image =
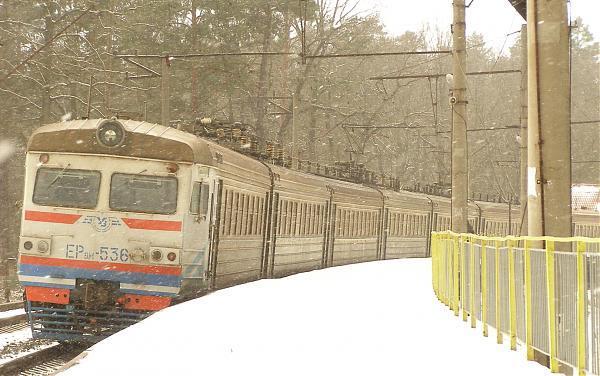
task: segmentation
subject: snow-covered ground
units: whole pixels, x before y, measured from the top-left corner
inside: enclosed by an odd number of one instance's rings
[[[166,309],[92,347],[77,365],[63,372],[60,376],[83,375],[303,375],[550,375],[549,370],[533,362],[527,362],[522,352],[511,352],[507,345],[496,345],[494,335],[487,338],[482,337],[480,328],[474,330],[459,319],[434,297],[431,287],[431,264],[429,259],[405,259],[353,265],[311,272],[276,280],[263,280],[219,291],[204,297]]]

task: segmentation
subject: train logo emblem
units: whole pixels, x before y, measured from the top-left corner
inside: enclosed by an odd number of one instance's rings
[[[89,216],[85,216],[82,223],[85,224],[90,224],[96,232],[106,232],[113,226],[121,226],[121,222],[118,218],[114,217],[104,217],[88,215]]]

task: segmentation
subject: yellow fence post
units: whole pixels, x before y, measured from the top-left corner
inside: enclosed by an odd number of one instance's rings
[[[455,316],[459,316],[459,299],[460,295],[459,286],[460,288],[459,281],[459,269],[460,263],[459,240],[459,235],[454,234],[453,237],[453,272],[452,276],[453,286],[453,298],[454,312]]]
[[[550,368],[551,372],[558,372],[557,348],[556,333],[556,321],[555,312],[556,308],[555,301],[555,269],[554,258],[555,246],[554,241],[546,241],[546,258],[547,292],[549,337],[550,357]]]
[[[466,269],[465,267],[466,263],[465,240],[466,240],[464,235],[461,235],[460,240],[461,265],[460,281],[461,283],[461,294],[460,298],[462,310],[462,318],[465,323],[467,320],[467,308],[469,308],[465,306],[466,284]]]
[[[483,327],[483,334],[486,338],[488,335],[487,310],[487,269],[486,240],[482,240],[481,243],[481,299],[482,297],[481,306],[481,315]]]
[[[585,302],[586,298],[585,279],[585,251],[586,247],[584,241],[578,241],[577,244],[577,344],[577,364],[579,376],[585,376],[586,360],[586,307]]]
[[[517,328],[516,305],[516,294],[515,271],[515,265],[513,245],[513,241],[509,239],[508,244],[509,270],[509,308],[510,312],[509,317],[510,325],[510,346],[511,350],[516,350],[517,335],[516,332]]]
[[[452,308],[451,303],[450,297],[451,289],[450,279],[452,267],[452,263],[451,254],[449,251],[449,243],[450,235],[447,235],[444,240],[444,248],[446,265],[445,272],[445,279],[444,277],[445,285],[445,296],[446,304],[450,309]]]
[[[533,339],[533,331],[532,308],[531,278],[531,265],[529,244],[529,240],[525,240],[524,246],[525,258],[525,295],[526,317],[526,336],[527,358],[529,360],[534,360]]]
[[[446,234],[443,234],[440,239],[440,259],[441,263],[440,266],[440,274],[441,294],[441,298],[442,302],[446,305],[447,304],[446,299],[446,278],[447,270],[446,263],[447,265],[446,252],[446,246],[445,242]]]
[[[447,304],[446,299],[446,273],[447,275],[446,266],[447,262],[445,249],[446,247],[445,242],[446,234],[442,234],[440,238],[439,250],[440,258],[440,271],[441,301],[445,304]]]
[[[434,292],[437,296],[436,275],[436,266],[435,243],[435,239],[436,235],[432,231],[430,238],[430,245],[429,245],[431,252],[431,261],[432,285]]]
[[[469,238],[470,256],[470,261],[469,265],[470,269],[469,275],[470,279],[470,300],[471,328],[476,328],[476,323],[475,300],[475,267],[474,269],[475,262],[474,239],[470,236]]]
[[[500,307],[501,303],[500,298],[500,266],[499,268],[500,260],[500,241],[496,239],[495,244],[495,270],[494,277],[495,299],[495,322],[497,334],[497,343],[499,344],[503,343],[503,337],[501,329],[501,311]]]

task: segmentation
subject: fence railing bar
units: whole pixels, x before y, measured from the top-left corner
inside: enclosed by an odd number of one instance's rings
[[[554,254],[555,244],[552,240],[546,242],[546,265],[548,304],[548,325],[550,357],[550,369],[553,373],[558,371],[556,332],[556,315],[555,280],[555,258]]]
[[[577,245],[577,366],[579,370],[579,376],[585,376],[586,360],[586,306],[585,273],[585,254],[586,246],[584,242],[578,240]]]
[[[513,241],[508,242],[509,271],[509,297],[510,315],[509,319],[510,323],[510,346],[511,350],[516,351],[517,333],[517,318],[516,295],[516,286],[515,269],[515,265],[513,245]]]

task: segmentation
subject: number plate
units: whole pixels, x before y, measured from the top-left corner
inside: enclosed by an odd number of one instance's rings
[[[124,263],[129,261],[129,257],[128,250],[125,248],[102,246],[96,249],[89,249],[80,244],[66,244],[65,258],[70,259],[96,261],[113,262],[120,262]]]

